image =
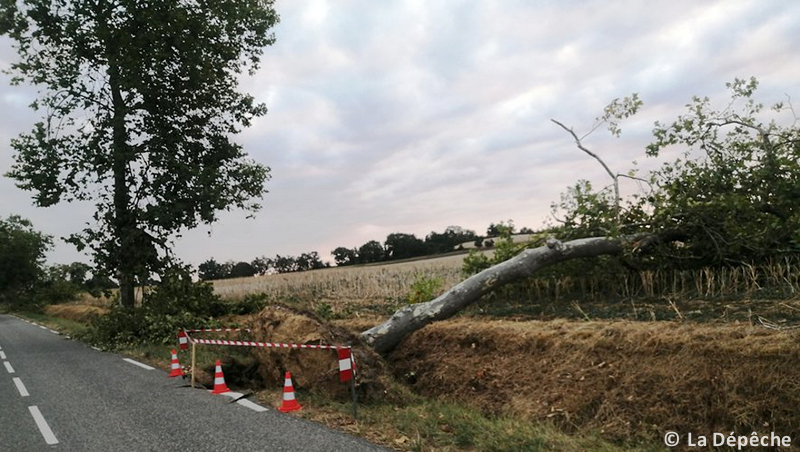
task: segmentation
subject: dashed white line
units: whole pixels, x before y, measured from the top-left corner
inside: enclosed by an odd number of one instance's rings
[[[253,402],[249,400],[245,399],[241,399],[236,402],[241,405],[251,409],[257,412],[263,412],[268,411],[268,409]]]
[[[37,406],[30,406],[29,409],[39,429],[47,444],[50,445],[59,444],[57,439],[44,418]]]
[[[39,327],[39,328],[43,329],[47,329],[46,327],[42,325],[38,325]]]
[[[89,346],[93,349],[97,351],[101,351],[102,352],[103,350],[94,346]]]
[[[59,335],[61,334],[59,332],[48,328],[48,331],[51,331],[49,332]]]
[[[26,397],[30,395],[20,378],[15,377],[14,376],[13,381],[22,397]]]
[[[7,358],[4,352],[2,351],[0,351],[0,359],[4,360],[7,359]]]
[[[145,369],[150,370],[154,370],[154,368],[150,366],[136,361],[128,358],[123,358],[123,360],[130,363]]]
[[[15,371],[11,365],[10,362],[6,361],[3,362],[3,363],[7,371],[11,374],[15,373]]]

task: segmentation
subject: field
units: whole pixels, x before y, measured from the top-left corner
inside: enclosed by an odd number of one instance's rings
[[[444,287],[449,287],[461,281],[461,265],[465,254],[450,255],[450,256],[387,264],[333,268],[301,272],[214,281],[215,292],[224,298],[240,298],[248,294],[265,293],[274,297],[303,297],[308,295],[317,296],[330,300],[391,299],[404,296],[415,279],[422,277],[437,278],[441,279]]]
[[[483,299],[456,318],[430,325],[407,338],[395,352],[386,357],[381,399],[362,405],[358,422],[352,419],[348,402],[313,384],[302,384],[309,371],[301,360],[285,364],[297,369],[299,397],[306,403],[301,415],[399,450],[659,450],[663,433],[670,430],[699,434],[774,431],[800,440],[800,345],[800,287],[797,262],[781,261],[763,267],[675,272],[642,272],[611,278],[536,278]],[[384,320],[397,308],[406,304],[418,281],[438,281],[432,296],[461,281],[462,254],[440,258],[395,264],[330,269],[214,282],[215,292],[231,302],[262,293],[264,302],[315,313],[314,321],[282,322],[295,325],[327,323],[356,334]],[[268,367],[283,358],[253,355],[241,350],[220,350],[232,371],[230,383],[250,388],[261,403],[272,404],[280,397],[279,369]],[[49,314],[84,322],[104,309],[84,300],[74,304],[49,307]],[[132,350],[143,359],[167,368],[163,350]],[[284,333],[282,340],[298,337],[316,341],[320,332],[304,327]],[[202,381],[210,382],[214,355],[204,350]],[[257,317],[236,317],[227,320],[263,328]],[[321,365],[322,373],[335,379],[335,362]],[[365,379],[371,371],[371,363],[364,361]]]

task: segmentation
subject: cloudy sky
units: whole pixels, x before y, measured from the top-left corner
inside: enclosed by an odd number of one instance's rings
[[[616,140],[600,129],[585,141],[617,171],[627,171],[635,159],[645,168],[656,165],[643,156],[653,122],[673,120],[693,95],[707,95],[724,107],[726,82],[755,75],[761,82],[760,97],[766,104],[800,96],[800,3],[794,0],[544,1],[467,0],[461,1],[277,0],[281,23],[275,30],[277,42],[265,51],[261,71],[241,85],[269,107],[269,112],[238,138],[254,159],[273,168],[262,211],[252,220],[241,212],[226,213],[217,224],[186,233],[177,243],[177,255],[195,265],[209,258],[248,261],[257,256],[318,251],[325,259],[336,246],[356,247],[372,239],[382,241],[392,232],[413,233],[420,237],[453,224],[483,232],[489,223],[512,218],[518,226],[539,227],[549,215],[550,205],[566,187],[583,177],[603,187],[608,181],[599,165],[575,148],[568,135],[549,121],[553,117],[581,131],[587,131],[608,102],[636,91],[646,105],[637,116],[622,123],[623,135]],[[91,205],[67,205],[44,209],[32,207],[30,194],[17,189],[11,180],[0,177],[0,216],[19,214],[32,220],[37,228],[58,237],[80,230],[91,217]],[[36,93],[32,87],[10,87],[7,76],[0,76],[0,173],[5,173],[14,160],[8,140],[31,127],[37,117],[26,108]],[[48,257],[50,262],[89,261],[67,244],[59,241]],[[6,69],[15,56],[8,40],[0,40],[0,68]]]

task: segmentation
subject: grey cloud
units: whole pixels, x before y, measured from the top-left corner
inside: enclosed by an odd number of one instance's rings
[[[794,48],[800,32],[800,4],[777,0],[639,2],[595,0],[561,2],[533,1],[389,2],[355,1],[281,1],[276,4],[281,17],[275,46],[266,49],[259,74],[241,85],[267,104],[270,112],[238,137],[254,159],[272,167],[274,177],[257,220],[244,220],[241,212],[224,213],[218,224],[185,234],[179,242],[178,253],[195,264],[208,258],[248,260],[258,255],[294,254],[315,249],[324,255],[337,246],[353,246],[400,231],[423,235],[456,223],[482,232],[489,222],[512,218],[519,224],[536,228],[548,215],[550,202],[581,177],[603,186],[607,177],[595,162],[575,148],[569,136],[549,121],[552,117],[585,132],[611,99],[638,92],[646,104],[639,116],[623,123],[623,137],[615,140],[599,129],[586,142],[621,172],[636,158],[645,169],[658,163],[642,158],[654,120],[671,121],[695,93],[724,101],[726,80],[754,75],[761,79],[763,96],[778,102],[786,92],[800,97],[800,62]],[[2,180],[0,191],[0,207],[37,217],[51,230],[73,232],[90,213],[77,210],[78,220],[62,227],[58,221],[30,207],[26,195]],[[35,117],[4,94],[34,91],[0,85],[0,102],[4,109],[0,137],[6,139],[30,128]],[[8,165],[8,147],[0,143],[0,164]],[[0,62],[7,61],[8,47],[0,40]]]

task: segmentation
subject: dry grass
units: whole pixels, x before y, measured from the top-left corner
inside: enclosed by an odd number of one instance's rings
[[[607,438],[616,440],[655,439],[668,430],[683,432],[727,432],[734,430],[741,434],[765,430],[800,438],[800,365],[799,330],[777,331],[742,324],[711,325],[665,322],[584,322],[562,321],[539,322],[477,321],[463,319],[430,325],[407,338],[390,358],[397,377],[405,380],[423,395],[470,404],[486,412],[537,421],[550,420],[568,431],[598,430]]]
[[[87,324],[91,322],[94,317],[106,314],[109,309],[104,306],[100,306],[81,304],[60,304],[58,305],[49,305],[44,308],[44,312],[48,315]]]
[[[613,274],[530,278],[523,282],[516,284],[500,296],[517,299],[565,301],[577,300],[726,298],[791,298],[800,294],[800,259],[787,258],[774,261],[762,266],[743,265],[739,267],[665,271],[653,270]],[[400,300],[406,297],[413,283],[420,278],[439,279],[442,283],[442,291],[455,285],[464,279],[461,268],[465,254],[445,257],[382,265],[334,268],[303,272],[213,281],[215,292],[224,298],[239,299],[249,294],[264,293],[275,299],[321,300],[335,304],[339,302]]]
[[[401,298],[405,296],[414,280],[421,277],[442,279],[443,287],[453,286],[462,280],[461,265],[464,258],[464,254],[438,258],[391,264],[334,268],[309,271],[213,281],[215,292],[224,298],[237,299],[249,294],[264,293],[273,298],[309,298],[332,300],[380,300]]]

